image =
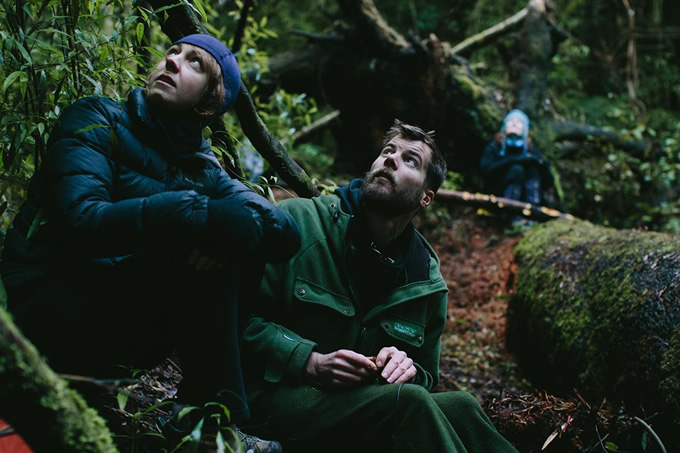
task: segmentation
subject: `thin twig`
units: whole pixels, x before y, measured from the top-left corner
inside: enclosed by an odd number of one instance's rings
[[[595,428],[600,447],[601,446],[604,453],[609,453],[603,442],[603,440],[601,436],[600,435],[598,428],[596,424]]]
[[[335,110],[306,126],[297,131],[289,140],[283,139],[281,141],[282,145],[286,146],[290,143],[296,145],[310,136],[326,127],[334,120],[340,116],[340,110]]]
[[[654,438],[661,449],[662,453],[667,453],[667,451],[664,445],[659,437],[656,433],[651,427],[651,426],[637,416],[634,416],[633,419],[643,426],[652,436]]]
[[[130,385],[139,383],[140,381],[136,379],[101,379],[85,376],[66,374],[59,374],[60,377],[68,381],[73,382],[85,383],[109,389],[114,389]]]
[[[247,23],[247,19],[250,11],[253,5],[253,0],[245,0],[242,7],[236,30],[234,34],[234,38],[231,51],[234,53],[238,53],[242,45],[243,37],[244,36]]]
[[[315,42],[337,42],[342,41],[343,38],[339,35],[335,33],[332,33],[324,35],[312,33],[300,30],[291,30],[290,34],[297,36],[303,37],[310,41]]]

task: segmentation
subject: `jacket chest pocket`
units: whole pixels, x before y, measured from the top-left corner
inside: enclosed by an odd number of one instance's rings
[[[351,301],[347,296],[329,291],[319,285],[299,277],[295,280],[294,291],[294,298],[300,301],[308,304],[312,304],[332,310],[345,317],[351,317],[355,315],[356,311],[354,306]]]
[[[297,278],[293,290],[293,299],[298,308],[295,311],[295,317],[291,321],[295,326],[294,330],[303,337],[315,342],[320,353],[326,353],[345,348],[352,348],[359,334],[360,324],[356,316],[356,310],[351,300],[347,296],[329,291],[322,287],[307,280]]]
[[[380,321],[380,326],[385,333],[390,337],[395,339],[409,346],[417,348],[421,347],[424,343],[425,335],[425,329],[423,325],[413,321],[397,317],[383,317]]]

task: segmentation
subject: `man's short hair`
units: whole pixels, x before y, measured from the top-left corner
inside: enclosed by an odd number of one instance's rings
[[[416,141],[420,141],[427,145],[432,151],[432,155],[426,170],[425,187],[432,190],[436,193],[439,188],[447,176],[447,164],[434,140],[435,131],[425,131],[419,127],[405,123],[396,118],[393,124],[387,132],[383,142],[383,146],[387,145],[393,138],[400,136],[407,140]]]

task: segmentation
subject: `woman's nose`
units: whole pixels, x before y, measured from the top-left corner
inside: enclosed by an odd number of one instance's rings
[[[178,54],[174,54],[172,55],[167,55],[165,60],[166,62],[166,69],[172,72],[177,72],[179,69]]]

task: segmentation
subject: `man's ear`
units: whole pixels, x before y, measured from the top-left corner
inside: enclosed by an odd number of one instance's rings
[[[434,198],[435,194],[431,189],[426,189],[420,202],[421,207],[424,208],[430,205]]]

